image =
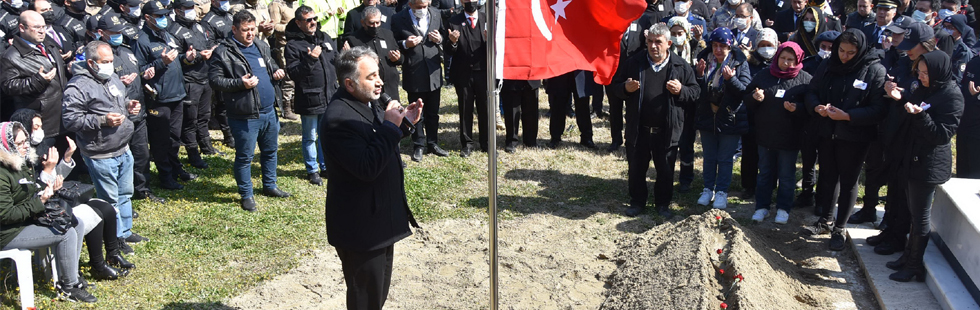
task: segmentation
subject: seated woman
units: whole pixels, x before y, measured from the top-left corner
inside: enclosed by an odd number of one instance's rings
[[[35,181],[33,169],[29,163],[36,159],[36,155],[29,145],[27,132],[19,122],[2,122],[0,126],[0,226],[0,246],[1,250],[20,249],[40,249],[54,246],[54,252],[59,272],[59,290],[61,295],[71,301],[96,302],[96,298],[85,290],[78,279],[78,260],[80,252],[78,245],[76,229],[69,227],[63,234],[51,228],[33,224],[35,219],[45,211],[44,203],[48,201],[61,186],[61,180],[58,178],[42,190]]]

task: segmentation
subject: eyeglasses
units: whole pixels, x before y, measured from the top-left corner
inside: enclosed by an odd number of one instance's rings
[[[34,26],[26,26],[28,29],[38,31],[43,31],[45,30],[47,26],[45,25],[38,25]]]
[[[304,19],[305,22],[310,23],[317,21],[317,18],[315,17],[310,18]]]
[[[20,142],[14,141],[14,146],[18,148],[23,147],[27,145],[27,141],[26,139]]]

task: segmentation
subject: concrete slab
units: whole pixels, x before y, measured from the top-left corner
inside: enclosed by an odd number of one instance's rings
[[[933,293],[943,310],[980,310],[980,308],[967,289],[960,278],[935,244],[934,242],[930,242],[927,248],[923,259],[927,270],[926,283],[929,288]]]
[[[933,232],[939,236],[970,279],[962,279],[970,282],[975,287],[980,287],[980,208],[976,208],[980,205],[980,180],[962,179],[955,178],[940,186],[937,190],[931,214]]]

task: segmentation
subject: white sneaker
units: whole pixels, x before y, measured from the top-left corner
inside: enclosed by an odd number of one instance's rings
[[[767,209],[757,209],[753,215],[751,219],[755,222],[762,222],[769,214],[769,210]]]
[[[697,202],[700,205],[706,206],[710,203],[712,198],[714,194],[713,191],[710,190],[706,188],[704,188],[700,197]]]
[[[716,192],[714,198],[713,208],[718,209],[726,209],[727,207],[727,200],[728,194],[725,192]]]
[[[777,210],[777,213],[775,218],[774,221],[776,224],[786,224],[788,221],[789,217],[789,213],[786,211],[779,209],[781,210]]]

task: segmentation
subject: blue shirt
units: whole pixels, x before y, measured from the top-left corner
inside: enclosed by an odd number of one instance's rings
[[[256,87],[259,93],[259,97],[261,105],[260,112],[262,114],[270,113],[274,111],[275,95],[275,89],[272,83],[272,79],[267,70],[265,61],[255,44],[245,47],[236,41],[241,52],[248,62],[253,74],[259,81]]]

